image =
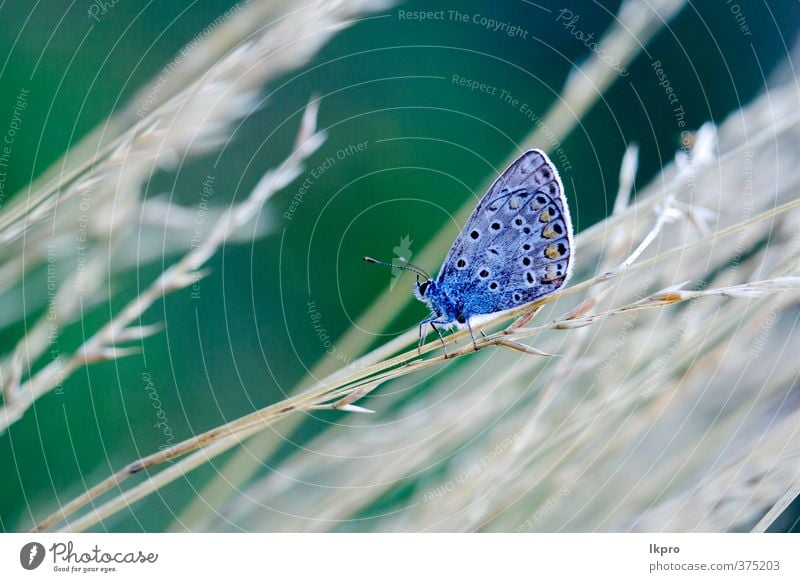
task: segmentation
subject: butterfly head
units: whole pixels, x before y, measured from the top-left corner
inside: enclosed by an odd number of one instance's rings
[[[417,280],[415,284],[414,293],[417,298],[422,301],[428,302],[431,294],[435,287],[435,283],[427,272],[421,268],[410,263],[403,258],[400,258],[397,263],[389,263],[381,261],[368,257],[364,257],[364,261],[370,263],[377,264],[392,268],[396,268],[412,272],[417,275]]]
[[[454,313],[455,308],[444,294],[441,286],[437,285],[436,281],[432,280],[417,281],[413,290],[415,297],[420,301],[426,304],[434,315],[439,319],[443,318],[452,321],[455,319]]]

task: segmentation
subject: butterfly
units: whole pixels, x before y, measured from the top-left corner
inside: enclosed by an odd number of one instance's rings
[[[571,220],[562,182],[554,164],[542,150],[533,149],[524,153],[499,176],[480,201],[453,244],[435,281],[422,269],[407,262],[398,266],[414,272],[418,275],[414,290],[415,297],[429,306],[432,315],[419,324],[420,348],[424,342],[426,325],[430,325],[444,343],[441,328],[468,328],[477,349],[472,327],[496,315],[528,303],[554,292],[565,284],[570,275],[573,262],[573,241]],[[365,257],[366,261],[397,267],[372,259]]]

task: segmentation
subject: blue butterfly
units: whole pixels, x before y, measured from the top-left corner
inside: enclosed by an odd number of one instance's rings
[[[524,153],[501,174],[480,201],[451,248],[435,281],[423,270],[409,263],[399,266],[418,274],[414,291],[415,297],[428,305],[433,314],[420,323],[420,348],[423,344],[427,323],[437,333],[444,344],[440,328],[467,327],[477,348],[472,327],[499,313],[516,308],[555,291],[564,285],[570,275],[572,264],[572,226],[563,186],[556,167],[543,151],[534,149]],[[384,264],[369,258],[365,257],[368,262]]]

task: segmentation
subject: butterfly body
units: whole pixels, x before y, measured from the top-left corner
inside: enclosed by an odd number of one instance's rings
[[[572,265],[572,226],[561,180],[555,167],[545,153],[539,150],[530,150],[522,155],[501,174],[481,200],[452,246],[436,279],[416,284],[415,296],[430,307],[432,315],[420,324],[421,342],[425,325],[430,324],[438,332],[437,327],[470,327],[486,316],[498,314],[531,302],[560,288],[568,279]]]

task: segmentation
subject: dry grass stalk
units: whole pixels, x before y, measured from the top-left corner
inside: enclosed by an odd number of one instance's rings
[[[234,206],[217,221],[207,238],[196,248],[168,268],[148,287],[133,300],[117,315],[81,345],[74,354],[64,359],[62,365],[49,365],[14,390],[0,413],[0,433],[19,418],[35,400],[58,386],[73,371],[83,365],[116,359],[139,351],[135,348],[119,347],[120,343],[138,341],[160,330],[160,326],[132,326],[152,304],[169,294],[184,289],[208,274],[201,268],[233,234],[253,218],[273,194],[287,186],[301,173],[303,161],[317,150],[324,140],[324,134],[315,132],[316,105],[309,107],[310,115],[306,115],[301,133],[304,138],[288,159],[278,168],[265,174],[245,201]]]
[[[262,85],[305,64],[335,34],[371,12],[389,6],[385,0],[269,2],[263,0],[245,3],[218,20],[184,50],[180,67],[171,62],[160,77],[134,97],[129,106],[84,139],[48,171],[4,206],[0,218],[0,308],[0,327],[10,326],[46,306],[48,312],[30,326],[8,353],[0,354],[0,433],[20,418],[35,400],[53,390],[81,366],[127,356],[136,350],[118,345],[139,340],[160,330],[160,325],[136,325],[137,320],[152,303],[206,275],[200,268],[222,243],[249,240],[264,233],[251,227],[268,197],[299,174],[302,163],[321,144],[322,134],[315,132],[317,102],[309,106],[295,152],[281,167],[264,177],[248,199],[229,208],[211,205],[206,212],[206,220],[217,225],[204,242],[170,267],[123,310],[72,353],[61,353],[50,359],[46,353],[65,328],[80,320],[87,309],[112,297],[112,280],[121,270],[163,258],[163,252],[118,260],[140,233],[148,228],[193,233],[196,210],[169,205],[170,220],[165,222],[162,199],[142,200],[143,186],[157,170],[173,171],[183,160],[205,154],[227,142],[239,121],[260,106]],[[49,294],[19,300],[26,292],[22,280],[46,269]],[[189,247],[188,239],[166,249],[167,254],[183,254]],[[157,98],[152,101],[153,88],[158,87]]]

